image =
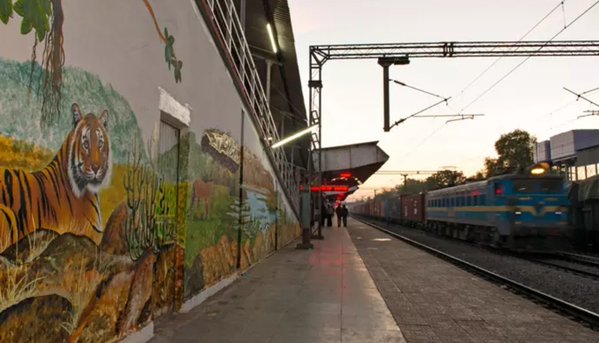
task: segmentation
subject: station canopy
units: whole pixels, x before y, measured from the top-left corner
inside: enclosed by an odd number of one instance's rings
[[[330,200],[343,200],[358,189],[360,184],[364,183],[373,174],[388,160],[389,156],[377,145],[378,141],[369,142],[340,146],[330,147],[322,149],[322,193]],[[312,154],[316,165],[318,165],[318,154]]]

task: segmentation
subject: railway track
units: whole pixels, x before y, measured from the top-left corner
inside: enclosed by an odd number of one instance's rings
[[[597,256],[562,251],[557,253],[558,256],[569,261],[575,262],[594,267],[599,268],[599,257]]]
[[[527,260],[536,263],[566,271],[572,273],[599,280],[599,269],[596,271],[591,271],[579,268],[578,266],[565,265],[564,262],[569,263],[569,259],[562,259],[550,258],[546,259],[523,257]],[[592,266],[596,268],[599,268],[599,264]]]
[[[473,272],[487,279],[499,284],[507,286],[515,292],[523,294],[539,301],[573,318],[590,326],[595,329],[599,329],[599,314],[588,310],[545,293],[527,286],[523,284],[500,275],[461,259],[421,243],[389,230],[362,218],[353,217],[358,220],[372,227],[388,234],[409,244],[439,257],[458,266]]]

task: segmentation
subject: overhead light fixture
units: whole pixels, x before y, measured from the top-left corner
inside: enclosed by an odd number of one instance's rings
[[[273,52],[276,54],[278,51],[277,45],[275,39],[271,24],[269,23],[268,22],[266,27],[270,40]]]
[[[316,124],[298,132],[281,140],[278,142],[270,146],[273,149],[280,147],[285,144],[290,142],[310,132],[314,129],[318,127],[318,124]]]

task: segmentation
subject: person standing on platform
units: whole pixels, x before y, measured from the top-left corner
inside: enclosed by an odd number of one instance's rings
[[[327,218],[327,226],[330,227],[332,226],[332,218],[334,214],[334,210],[332,204],[327,200],[326,206],[327,214],[326,212]]]
[[[343,204],[341,210],[341,215],[343,222],[343,226],[346,227],[347,227],[347,222],[348,210],[345,204]]]
[[[339,228],[341,226],[342,216],[342,210],[343,212],[341,205],[339,204],[336,209],[335,211],[337,216],[337,222]]]

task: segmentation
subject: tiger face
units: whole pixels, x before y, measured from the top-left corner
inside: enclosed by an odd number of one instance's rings
[[[92,113],[83,116],[77,103],[72,104],[72,111],[74,128],[70,138],[70,146],[68,152],[68,164],[69,177],[74,194],[78,197],[82,196],[86,190],[94,194],[98,193],[100,189],[110,182],[111,164],[111,149],[107,129],[108,112],[105,109],[99,117]]]

